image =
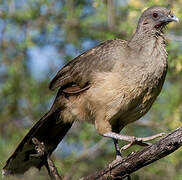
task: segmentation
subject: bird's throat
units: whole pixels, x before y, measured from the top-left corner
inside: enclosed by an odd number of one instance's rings
[[[151,56],[156,51],[160,51],[160,53],[162,53],[166,54],[165,47],[165,38],[162,31],[145,31],[142,33],[138,33],[136,32],[132,38],[128,43],[128,45],[133,51],[134,52],[138,52],[138,54]]]

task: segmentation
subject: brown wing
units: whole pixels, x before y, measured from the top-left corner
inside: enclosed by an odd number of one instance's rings
[[[78,93],[89,88],[89,83],[92,77],[93,72],[106,72],[111,71],[115,63],[115,59],[113,57],[114,50],[117,46],[122,44],[122,47],[125,41],[123,41],[119,39],[115,39],[113,40],[109,40],[102,43],[94,48],[91,49],[85,52],[71,61],[62,68],[53,79],[50,83],[49,88],[54,91],[57,87],[61,88],[64,92],[74,94],[74,93]]]

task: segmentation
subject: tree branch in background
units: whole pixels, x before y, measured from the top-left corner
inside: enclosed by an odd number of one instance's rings
[[[113,0],[107,0],[107,11],[108,21],[107,19],[108,23],[108,28],[112,31],[116,31],[116,12],[114,2]]]
[[[64,180],[69,180],[73,177],[72,173],[76,170],[79,163],[86,160],[90,159],[94,159],[102,155],[102,154],[104,150],[103,147],[105,143],[106,145],[107,139],[105,138],[103,138],[100,140],[99,141],[89,148],[84,149],[81,154],[77,156],[75,161],[74,162],[69,168],[69,170],[64,173]]]
[[[81,180],[108,180],[119,179],[123,179],[129,175],[130,174],[145,166],[154,162],[170,154],[182,146],[182,127],[181,127],[168,134],[160,140],[154,144],[147,147],[146,147],[140,151],[133,153],[127,157],[122,160],[115,163],[112,167],[108,166],[108,167],[104,169],[89,175],[89,176],[81,178]]]
[[[57,169],[54,164],[54,163],[51,159],[46,151],[45,147],[43,142],[40,143],[38,140],[37,138],[36,140],[35,136],[33,139],[32,137],[32,142],[34,143],[36,152],[37,152],[37,154],[33,154],[30,156],[36,157],[40,157],[45,158],[45,165],[49,174],[51,180],[62,180],[61,176],[58,173]]]

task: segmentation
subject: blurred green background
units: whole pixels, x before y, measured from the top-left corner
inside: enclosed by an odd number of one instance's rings
[[[182,0],[103,0],[0,0],[0,169],[23,137],[32,126],[50,107],[57,92],[51,92],[48,88],[48,84],[51,79],[62,66],[74,57],[108,39],[118,38],[129,39],[134,33],[139,16],[144,9],[153,5],[161,5],[167,7],[171,7],[173,13],[182,19]],[[179,24],[171,23],[166,31],[166,36],[168,40],[167,48],[169,53],[169,68],[167,78],[161,94],[148,114],[139,121],[127,126],[122,132],[129,135],[146,136],[161,132],[168,132],[180,126],[182,118],[182,22],[181,20]],[[112,140],[98,136],[93,125],[76,123],[67,136],[57,149],[52,156],[61,175],[64,175],[64,180],[75,180],[90,173],[105,167],[111,161],[115,158],[114,146]],[[178,150],[173,154],[138,171],[132,175],[132,180],[182,180],[182,150]],[[23,179],[29,180],[36,179],[45,180],[49,179],[46,171],[44,168],[39,172],[33,168],[23,176]],[[142,148],[135,146],[124,152],[125,155]],[[125,142],[120,142],[121,147]],[[14,177],[6,179],[17,179]]]

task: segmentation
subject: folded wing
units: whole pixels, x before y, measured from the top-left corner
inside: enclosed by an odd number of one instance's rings
[[[59,88],[63,90],[63,92],[72,94],[77,93],[79,93],[89,88],[89,84],[92,78],[93,73],[96,72],[108,72],[112,70],[115,63],[115,59],[113,58],[114,48],[112,47],[123,44],[124,41],[123,41],[119,39],[115,39],[113,40],[109,40],[102,43],[94,48],[91,49],[83,53],[79,56],[74,59],[64,66],[57,74],[50,83],[49,88],[52,90],[56,90],[54,89]]]

